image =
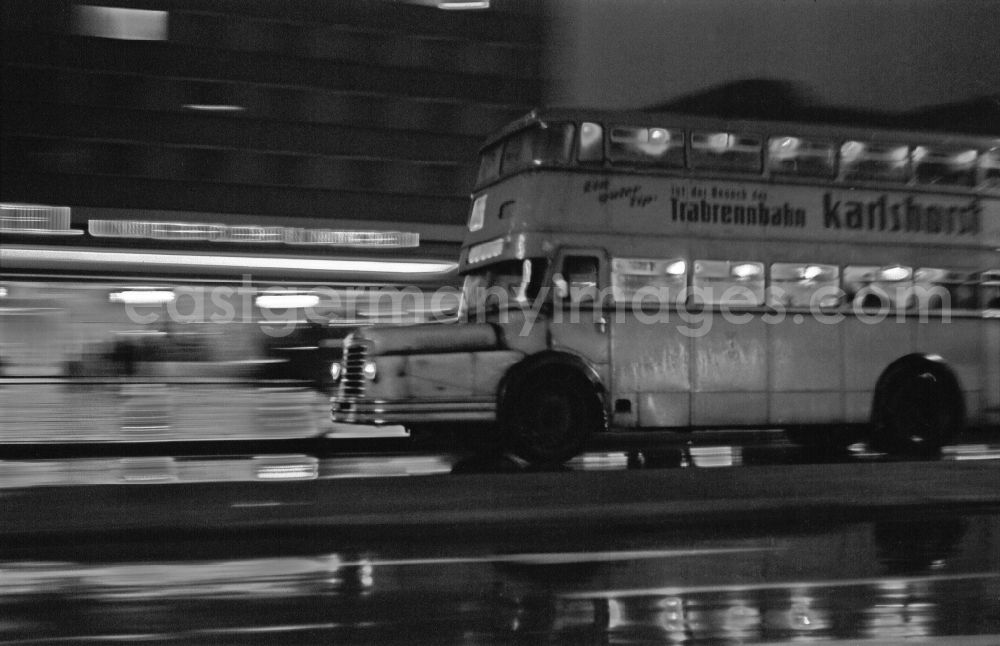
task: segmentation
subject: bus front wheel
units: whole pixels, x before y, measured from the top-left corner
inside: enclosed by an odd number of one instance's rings
[[[569,369],[535,370],[529,374],[505,397],[501,413],[501,421],[505,442],[514,453],[533,464],[554,464],[561,463],[579,453],[590,435],[602,428],[603,406],[592,384],[582,376]]]
[[[886,376],[877,396],[873,422],[871,445],[874,449],[891,454],[931,457],[938,454],[942,446],[953,439],[961,425],[962,412],[960,395],[953,377],[940,366],[922,362],[892,370]]]

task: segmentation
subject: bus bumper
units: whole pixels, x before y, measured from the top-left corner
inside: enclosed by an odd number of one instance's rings
[[[331,419],[335,423],[374,425],[404,425],[464,422],[493,422],[496,414],[496,401],[492,398],[469,398],[460,400],[396,401],[357,399],[342,399],[335,397],[331,399]]]

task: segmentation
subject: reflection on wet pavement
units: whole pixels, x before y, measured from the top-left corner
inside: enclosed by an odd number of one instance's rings
[[[318,544],[313,555],[283,555],[280,544],[273,547],[274,555],[196,560],[68,562],[30,561],[0,563],[0,632],[4,643],[54,644],[67,640],[233,643],[442,644],[548,643],[565,644],[737,644],[822,642],[875,643],[947,635],[950,643],[988,644],[1000,634],[1000,515],[981,515],[922,521],[847,524],[816,532],[777,532],[730,539],[693,540],[680,534],[621,537],[630,547],[615,551],[506,551],[545,541],[534,535],[515,545],[457,542],[416,550],[392,547],[337,551]]]
[[[342,455],[276,454],[156,456],[50,459],[0,459],[0,489],[36,486],[197,482],[243,482],[263,480],[298,480],[411,476],[458,473],[515,472],[528,469],[528,465],[510,456],[484,458],[448,453],[408,453]],[[754,465],[809,464],[873,462],[885,459],[884,455],[870,451],[864,444],[854,445],[845,453],[818,455],[779,439],[773,441],[743,445],[704,445],[587,452],[557,469],[588,471],[634,469],[735,467]],[[1000,442],[959,444],[944,447],[940,460],[945,461],[1000,460]]]

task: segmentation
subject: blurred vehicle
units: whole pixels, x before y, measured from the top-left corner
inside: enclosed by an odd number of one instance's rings
[[[224,225],[193,222],[73,221],[68,207],[3,204],[0,289],[0,443],[65,443],[309,438],[330,431],[325,401],[330,389],[329,363],[340,358],[340,340],[353,328],[394,315],[405,321],[420,315],[392,308],[414,300],[452,280],[454,263],[389,258],[372,243],[380,241],[391,248],[417,243],[393,232],[350,232],[257,225]],[[353,246],[372,245],[366,256],[338,249],[348,236]],[[324,246],[338,248],[332,257]]]

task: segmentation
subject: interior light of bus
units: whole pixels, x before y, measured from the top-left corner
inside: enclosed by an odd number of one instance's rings
[[[844,162],[849,163],[853,163],[860,159],[866,150],[866,146],[862,142],[854,141],[846,141],[841,147],[841,157]]]
[[[763,272],[763,268],[761,264],[757,263],[742,263],[731,266],[731,275],[739,280],[748,280],[760,276]]]
[[[255,300],[255,304],[262,309],[286,309],[307,308],[316,306],[320,300],[318,295],[289,292],[273,292],[259,295]]]
[[[897,282],[909,280],[912,275],[912,268],[896,265],[882,268],[878,274],[878,280],[889,282]]]
[[[485,261],[498,256],[504,251],[504,242],[503,238],[497,238],[487,242],[481,243],[474,246],[469,249],[468,258],[468,264],[474,264]]]
[[[660,128],[653,128],[649,130],[649,141],[652,143],[667,143],[670,139],[670,135],[667,130]]]
[[[164,304],[172,302],[177,298],[173,291],[166,290],[128,290],[109,294],[109,302],[117,302],[128,305],[153,305]]]
[[[965,151],[957,152],[952,158],[952,162],[957,165],[965,166],[974,164],[978,156],[976,150],[967,150]]]
[[[8,295],[8,291],[6,287],[0,287],[0,298],[6,298]]]
[[[485,218],[485,212],[487,201],[487,194],[482,194],[474,200],[468,226],[470,232],[478,231],[483,227]]]
[[[672,276],[682,276],[686,274],[686,261],[682,260],[677,260],[667,265],[665,271],[666,274]]]
[[[583,122],[580,128],[578,160],[586,162],[601,161],[603,158],[603,130],[601,125],[589,122]]]
[[[733,141],[734,140],[733,136],[727,133],[715,133],[704,136],[704,146],[716,152],[723,152],[732,147]]]
[[[809,265],[801,268],[801,280],[807,282],[815,280],[823,274],[825,270],[821,267],[816,265]]]
[[[783,158],[795,157],[798,153],[801,142],[801,140],[795,137],[779,137],[770,139],[769,147],[769,151],[772,157]]]
[[[886,152],[889,159],[898,163],[906,162],[909,150],[907,146],[900,146],[893,148]]]

